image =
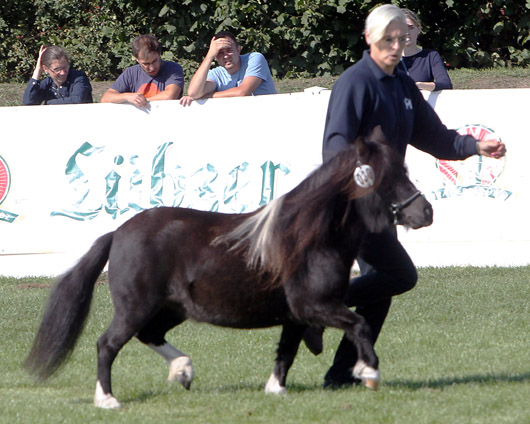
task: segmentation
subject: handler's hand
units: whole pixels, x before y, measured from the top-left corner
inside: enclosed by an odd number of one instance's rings
[[[477,152],[481,155],[489,157],[498,158],[503,157],[506,153],[506,147],[504,143],[497,140],[484,140],[478,142],[477,147]]]

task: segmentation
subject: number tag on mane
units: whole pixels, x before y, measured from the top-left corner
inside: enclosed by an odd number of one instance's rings
[[[368,188],[374,185],[375,179],[374,171],[370,165],[364,165],[358,164],[353,173],[355,183],[360,187],[364,188]]]

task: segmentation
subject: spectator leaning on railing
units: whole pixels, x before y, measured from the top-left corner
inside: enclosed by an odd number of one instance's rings
[[[39,105],[43,103],[47,105],[58,104],[92,103],[92,88],[88,78],[84,72],[70,68],[68,58],[64,50],[56,46],[41,46],[36,66],[34,71],[26,87],[23,97],[23,105]],[[49,76],[41,80],[43,72],[46,72]]]
[[[405,67],[409,75],[416,83],[419,89],[430,91],[453,89],[452,84],[444,63],[439,53],[434,50],[422,49],[417,44],[417,39],[422,29],[420,20],[415,13],[408,9],[402,9],[406,17],[407,27],[407,36],[402,63]]]
[[[175,62],[161,60],[161,47],[157,39],[151,35],[142,35],[135,38],[132,43],[132,51],[138,64],[127,68],[104,94],[101,100],[102,103],[129,103],[144,109],[149,106],[149,101],[162,100],[175,100],[181,97],[184,85],[184,73],[182,67]]]
[[[255,95],[276,94],[276,90],[268,64],[265,58],[261,53],[255,52],[241,55],[241,47],[232,33],[228,31],[223,31],[218,33],[212,38],[208,52],[201,64],[195,73],[188,87],[188,95],[183,97],[180,102],[184,106],[188,105],[194,100],[212,97],[233,97]],[[216,60],[220,66],[210,70],[211,63]]]

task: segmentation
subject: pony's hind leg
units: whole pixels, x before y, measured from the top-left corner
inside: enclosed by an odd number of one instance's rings
[[[164,358],[168,362],[169,370],[168,381],[173,382],[177,381],[182,384],[188,391],[194,378],[194,372],[191,358],[166,341],[162,345],[157,345],[149,343],[148,346]]]
[[[172,382],[179,381],[188,391],[194,377],[194,372],[192,362],[189,356],[179,350],[165,340],[165,335],[167,331],[184,321],[186,318],[182,309],[179,304],[171,306],[167,305],[157,312],[141,330],[137,335],[137,338],[165,359],[169,367],[169,372],[168,381]]]
[[[120,408],[122,404],[112,395],[111,382],[111,367],[120,349],[133,337],[135,331],[132,327],[125,326],[121,319],[117,319],[116,314],[106,332],[100,337],[97,343],[98,359],[97,363],[98,373],[98,378],[94,398],[94,402],[95,406],[107,409],[116,408]]]
[[[114,315],[111,323],[107,330],[99,339],[97,343],[98,357],[98,379],[94,399],[94,404],[99,407],[104,408],[117,408],[121,407],[120,402],[116,399],[112,393],[111,384],[111,367],[118,353],[125,344],[136,334],[142,329],[146,322],[153,313],[160,306],[160,299],[154,296],[150,298],[141,298],[139,293],[134,293],[130,291],[126,291],[122,288],[112,293],[114,302]]]
[[[276,364],[274,370],[266,384],[265,389],[265,393],[281,394],[285,394],[286,390],[285,386],[287,374],[295,358],[306,327],[297,325],[286,324],[283,327],[280,340],[277,351]]]

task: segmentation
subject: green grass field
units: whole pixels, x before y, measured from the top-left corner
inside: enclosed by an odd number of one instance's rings
[[[263,387],[272,370],[280,328],[247,331],[217,328],[209,325],[187,322],[171,331],[168,338],[173,344],[189,354],[194,362],[196,377],[190,391],[166,383],[167,367],[163,360],[136,340],[130,341],[120,353],[113,367],[113,391],[125,408],[117,411],[98,410],[92,403],[96,377],[96,341],[111,320],[112,310],[108,289],[104,283],[97,286],[87,326],[71,359],[58,375],[43,384],[36,384],[20,366],[29,348],[47,297],[51,280],[42,278],[0,278],[0,423],[217,423],[407,423],[477,423],[530,423],[530,306],[529,297],[530,267],[506,268],[420,268],[418,285],[414,290],[396,298],[376,348],[380,359],[383,382],[379,393],[359,387],[330,391],[321,388],[323,376],[332,359],[341,334],[333,329],[325,331],[324,351],[319,357],[313,357],[303,345],[289,375],[287,386],[289,394],[283,397],[264,394]]]
[[[194,362],[196,377],[190,391],[166,383],[167,368],[163,360],[136,340],[131,341],[120,353],[113,367],[113,390],[125,408],[118,411],[98,410],[92,403],[96,379],[96,341],[110,322],[112,309],[107,286],[103,284],[97,286],[88,324],[70,361],[56,377],[43,384],[36,384],[20,366],[31,345],[49,290],[50,279],[38,278],[15,279],[0,277],[0,424],[32,423],[216,423],[288,423],[455,424],[530,423],[530,267],[513,268],[422,268],[418,285],[414,290],[396,298],[376,349],[380,358],[383,383],[379,392],[371,392],[361,387],[332,391],[321,389],[324,374],[331,362],[341,334],[332,328],[325,333],[325,350],[319,357],[313,357],[303,345],[286,381],[289,395],[281,397],[264,394],[263,387],[272,370],[280,329],[241,331],[188,322],[169,332],[168,340],[190,355]],[[489,88],[530,88],[530,69],[499,69],[495,70],[457,70],[449,72],[456,89]],[[296,92],[315,85],[331,88],[336,77],[277,81],[279,93]],[[0,106],[20,106],[25,84],[0,84]],[[93,82],[95,102],[99,100],[111,82]]]

